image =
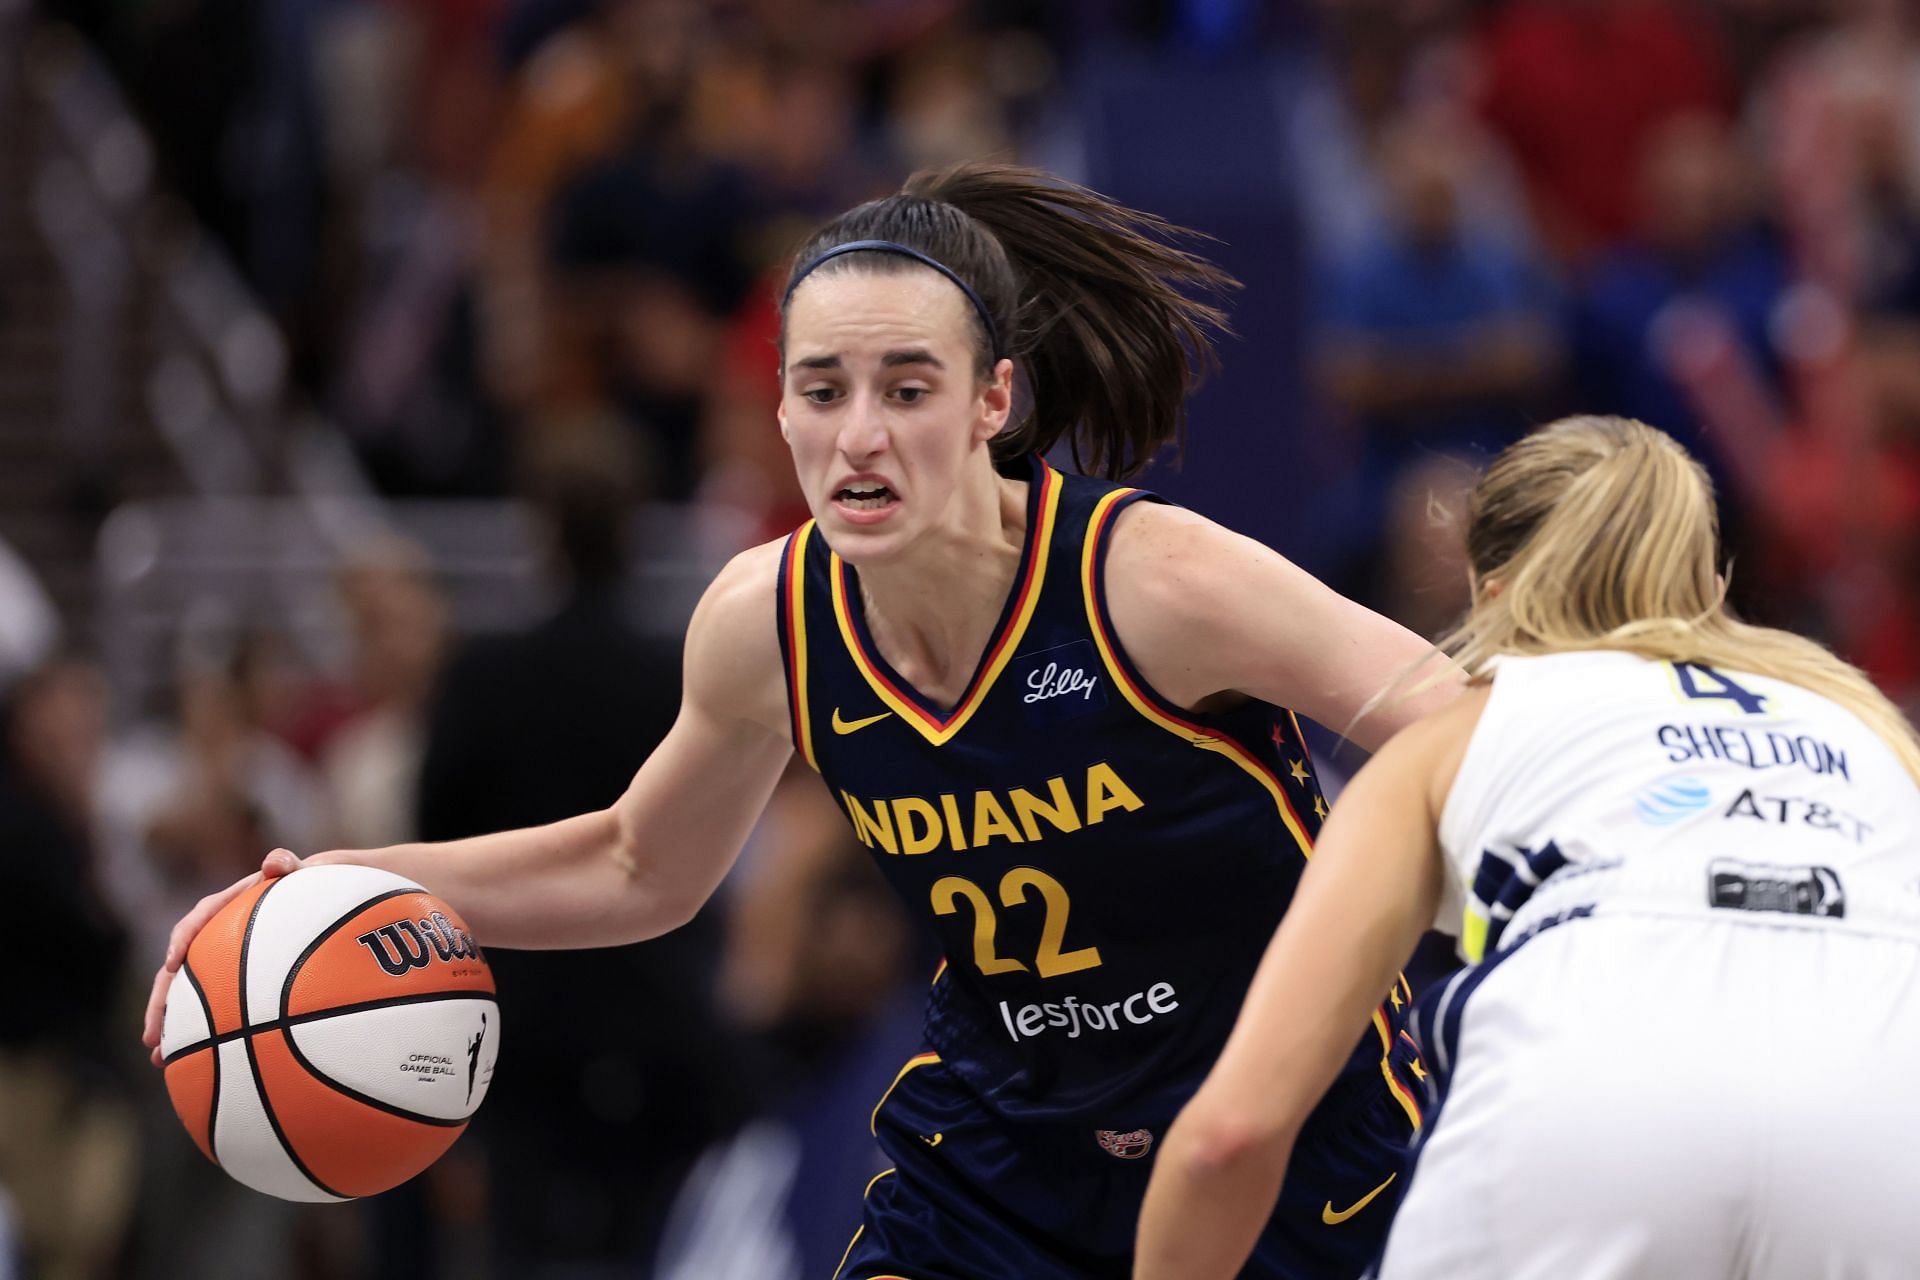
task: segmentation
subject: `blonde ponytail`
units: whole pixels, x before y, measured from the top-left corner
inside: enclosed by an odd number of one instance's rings
[[[1717,519],[1705,471],[1672,438],[1644,424],[1618,417],[1579,416],[1553,423],[1510,447],[1497,458],[1475,490],[1468,526],[1468,554],[1476,580],[1475,603],[1462,624],[1439,644],[1477,684],[1490,678],[1493,657],[1601,649],[1626,651],[1657,661],[1685,661],[1778,679],[1826,697],[1855,714],[1887,744],[1920,783],[1920,734],[1866,675],[1811,639],[1745,623],[1728,613],[1717,568]]]

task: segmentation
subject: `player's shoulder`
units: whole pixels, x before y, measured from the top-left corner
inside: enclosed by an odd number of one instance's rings
[[[1128,502],[1115,518],[1109,554],[1137,555],[1144,552],[1177,553],[1193,542],[1202,542],[1225,530],[1213,521],[1185,507],[1167,501],[1150,499]]]
[[[721,613],[736,621],[742,611],[752,608],[771,608],[782,556],[789,538],[782,537],[739,551],[721,568],[703,595],[700,608]]]
[[[1283,595],[1318,584],[1273,549],[1185,508],[1159,502],[1135,502],[1118,515],[1101,570],[1111,608],[1139,619],[1160,619],[1190,629],[1209,629],[1215,622],[1239,616],[1248,591]]]
[[[1436,816],[1443,808],[1494,690],[1490,681],[1472,684],[1454,700],[1406,726],[1388,740],[1374,756],[1368,767],[1402,778],[1423,788]],[[1409,679],[1407,697],[1422,688],[1419,676]]]
[[[712,709],[783,723],[784,689],[777,626],[777,583],[784,537],[742,551],[731,557],[703,594],[687,630],[685,669],[689,694]]]
[[[1383,750],[1396,748],[1416,754],[1443,752],[1464,744],[1478,726],[1493,691],[1492,683],[1487,681],[1469,685],[1459,696],[1440,708],[1416,720],[1391,739]],[[1408,694],[1416,692],[1424,685],[1418,675],[1408,678]]]
[[[1130,503],[1117,516],[1106,548],[1102,571],[1111,592],[1116,586],[1150,604],[1169,607],[1204,598],[1214,582],[1221,553],[1231,547],[1237,536],[1214,522],[1183,507],[1160,502],[1142,501]]]

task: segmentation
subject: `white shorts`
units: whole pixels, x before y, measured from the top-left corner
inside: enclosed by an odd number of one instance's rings
[[[1548,928],[1513,951],[1461,1003],[1445,1101],[1422,1149],[1378,1271],[1382,1280],[1821,1280],[1910,1280],[1920,1273],[1920,928],[1903,911],[1836,920],[1704,908],[1679,916],[1604,912]]]

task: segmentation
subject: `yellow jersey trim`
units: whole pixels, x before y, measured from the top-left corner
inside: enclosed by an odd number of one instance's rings
[[[806,763],[818,774],[819,766],[813,747],[811,728],[812,717],[808,701],[808,664],[804,594],[806,552],[817,522],[809,519],[793,534],[785,567],[786,579],[782,588],[790,667],[788,675],[794,710],[794,746]]]
[[[833,1274],[832,1280],[838,1280],[855,1246],[864,1232],[864,1222],[855,1232]],[[889,1168],[874,1176],[863,1191],[862,1199],[863,1203],[870,1194],[873,1187],[883,1178],[897,1172],[897,1168]]]
[[[951,740],[970,720],[1015,652],[1036,609],[1045,578],[1062,485],[1060,472],[1044,466],[1039,482],[1043,487],[1035,529],[1029,530],[1031,548],[1014,615],[994,641],[989,660],[957,707],[942,720],[904,695],[879,668],[866,651],[853,624],[847,597],[845,566],[836,552],[832,556],[829,574],[835,616],[847,650],[875,695],[932,745],[940,746]]]
[[[1097,503],[1089,521],[1082,552],[1081,575],[1084,600],[1091,631],[1102,660],[1114,684],[1138,713],[1159,727],[1185,740],[1191,746],[1225,756],[1266,790],[1304,858],[1312,858],[1312,843],[1278,779],[1241,745],[1199,726],[1173,717],[1151,704],[1121,665],[1096,603],[1096,553],[1100,537],[1115,504],[1139,490],[1124,487],[1107,494]]]
[[[914,1070],[940,1061],[940,1054],[931,1051],[916,1055],[908,1060],[900,1069],[893,1080],[874,1107],[870,1119],[870,1132],[877,1136],[877,1119],[879,1112],[903,1079]]]
[[[1372,1016],[1373,1025],[1381,1038],[1383,1051],[1380,1063],[1381,1071],[1390,1091],[1405,1113],[1416,1133],[1424,1128],[1424,1121],[1419,1104],[1393,1073],[1391,1059],[1393,1040],[1384,1009],[1376,1009]]]

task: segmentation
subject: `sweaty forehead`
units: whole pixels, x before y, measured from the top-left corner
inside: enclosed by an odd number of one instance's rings
[[[969,304],[958,288],[934,271],[917,266],[903,271],[878,272],[857,268],[828,273],[827,269],[803,279],[788,305],[785,330],[786,357],[789,363],[815,356],[855,357],[905,346],[923,346],[953,363],[963,358],[973,344]]]

